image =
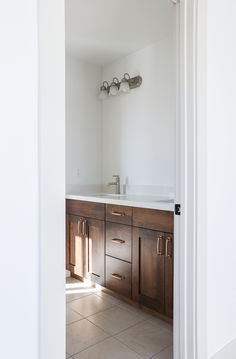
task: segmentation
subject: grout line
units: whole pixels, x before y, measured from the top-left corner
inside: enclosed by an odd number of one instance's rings
[[[68,304],[76,300],[79,300],[92,295],[93,294],[95,293],[88,293],[90,294],[86,294],[81,297],[72,299],[71,301],[66,301],[66,304]],[[71,293],[69,294],[65,294],[68,295],[72,295],[73,293]],[[78,293],[74,293],[74,294],[80,294]]]
[[[125,346],[130,350],[134,352],[140,356],[140,358],[141,358],[145,359],[146,358],[142,356],[142,355],[132,348],[130,348],[127,344],[123,342],[118,338],[115,336],[112,337],[115,339]]]
[[[172,346],[170,345],[167,346],[160,351],[149,357],[146,359],[151,359],[155,357],[155,356],[160,354],[168,348],[171,347],[173,348],[173,344]]]
[[[81,350],[80,351],[73,354],[72,357],[79,354],[80,353],[88,349],[93,347],[94,346],[103,342],[107,339],[111,338],[111,336],[109,336],[101,340],[96,343],[92,344],[85,348]],[[68,359],[70,359],[69,357]]]

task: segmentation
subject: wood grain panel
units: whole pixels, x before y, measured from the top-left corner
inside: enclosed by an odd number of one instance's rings
[[[132,223],[132,207],[115,205],[107,204],[106,207],[106,220],[112,222],[129,225],[133,224]]]
[[[66,202],[66,208],[67,214],[72,214],[90,218],[98,219],[103,220],[105,219],[105,205],[101,203],[83,201],[75,200],[71,200],[67,199]]]
[[[151,210],[153,209],[136,208],[134,206],[133,211],[133,226],[145,228],[160,231],[171,233],[173,233],[174,229],[174,213],[169,211]]]
[[[106,287],[114,291],[130,298],[131,296],[131,264],[118,259],[112,257],[106,256]]]
[[[106,254],[126,261],[131,262],[131,252],[132,232],[132,227],[130,226],[115,223],[107,222],[106,225]]]
[[[165,256],[165,313],[168,317],[172,318],[173,316],[173,290],[174,270],[173,272],[174,264],[174,242],[173,235],[171,234],[166,234],[165,237],[165,241],[168,241],[168,245],[167,243],[165,250],[166,251]]]

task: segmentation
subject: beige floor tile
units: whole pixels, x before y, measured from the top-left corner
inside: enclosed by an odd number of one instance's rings
[[[159,326],[150,321],[145,321],[134,326],[124,331],[116,336],[117,340],[118,339],[129,347],[137,352],[146,359],[153,355],[158,353],[168,346],[172,345],[172,339],[173,341],[172,335],[169,331],[161,329]]]
[[[66,277],[66,283],[79,283],[82,282],[72,277]]]
[[[104,341],[89,348],[74,356],[74,359],[141,359],[141,357],[136,353],[129,349],[129,348],[113,338],[109,338]]]
[[[85,317],[87,317],[104,310],[111,308],[114,305],[98,296],[93,294],[93,295],[88,296],[71,302],[71,309],[72,309],[80,314]]]
[[[121,302],[121,303],[117,305],[123,309],[125,309],[138,314],[142,316],[144,320],[145,319],[150,319],[154,318],[150,315],[139,309],[135,308],[135,307],[128,304],[124,302]]]
[[[71,310],[70,304],[71,303],[67,304],[66,313],[66,323],[67,325],[79,320],[83,319],[83,318],[80,314],[76,312],[72,309]]]
[[[83,297],[85,297],[92,294],[93,293],[74,292],[76,293],[66,293],[66,302],[68,303],[74,300],[79,299]]]
[[[156,355],[153,357],[151,358],[154,359],[173,359],[173,347],[172,346],[165,349],[160,353]]]
[[[66,348],[66,352],[72,355],[81,351],[87,348],[92,345],[96,344],[101,341],[107,338],[108,336],[105,332],[94,325],[85,319],[84,319],[67,326]]]
[[[96,325],[101,328],[108,333],[112,335],[116,334],[140,322],[144,320],[143,316],[139,313],[132,312],[117,306],[96,314],[87,318],[89,320]]]
[[[173,325],[170,324],[162,320],[155,317],[151,317],[153,318],[149,319],[150,321],[164,329],[165,329],[171,332],[172,334],[173,332]]]
[[[71,355],[67,353],[66,354],[66,359],[71,358]],[[72,357],[72,359],[73,359],[73,358]]]
[[[122,303],[123,302],[118,299],[104,292],[101,291],[96,293],[95,294],[108,301],[112,303],[117,305],[122,304]]]

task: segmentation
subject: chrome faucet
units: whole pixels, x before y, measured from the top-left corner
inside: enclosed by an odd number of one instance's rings
[[[118,175],[114,175],[111,177],[116,178],[116,181],[114,182],[110,182],[109,181],[108,186],[116,186],[116,194],[120,194],[120,176]]]

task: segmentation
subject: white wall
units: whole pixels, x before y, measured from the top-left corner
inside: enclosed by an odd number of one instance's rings
[[[1,188],[0,209],[0,277],[1,285],[0,308],[0,337],[1,357],[7,359],[17,358],[24,359],[38,359],[39,340],[38,335],[39,307],[39,242],[38,229],[39,225],[38,208],[38,135],[37,129],[38,123],[38,102],[37,98],[38,86],[37,68],[38,60],[37,19],[37,1],[19,0],[13,0],[9,2],[1,2],[0,21],[0,40],[1,44],[0,89],[0,159],[1,167],[0,184]]]
[[[103,136],[103,183],[110,181],[112,174],[120,174],[122,182],[127,182],[130,186],[157,185],[174,187],[175,179],[175,52],[174,37],[170,36],[157,43],[125,57],[103,68],[103,79],[111,82],[113,77],[117,76],[120,80],[127,71],[131,76],[142,75],[143,83],[140,88],[134,89],[128,94],[123,94],[106,100],[102,102]]]
[[[207,39],[208,45],[207,52],[208,66],[207,79],[208,83],[207,94],[207,162],[208,190],[207,199],[208,203],[207,216],[207,223],[208,227],[207,240],[208,253],[207,258],[208,283],[207,287],[208,293],[207,313],[208,325],[208,350],[209,358],[236,337],[236,282],[235,278],[236,268],[235,254],[236,250],[235,226],[236,180],[236,163],[235,159],[236,147],[235,135],[236,131],[236,118],[235,95],[236,73],[235,69],[236,59],[235,39],[236,27],[235,22],[236,4],[234,0],[223,1],[219,0],[208,0],[208,20]],[[235,358],[236,352],[226,358]]]
[[[81,61],[71,55],[67,55],[66,60],[66,182],[68,191],[77,185],[89,185],[101,183],[102,160],[102,142],[101,102],[97,98],[98,91],[101,85],[101,67]]]
[[[65,73],[64,0],[39,0],[39,39],[40,51],[39,74],[40,78],[39,99],[39,150],[40,172],[40,273],[40,359],[65,359]],[[23,342],[26,349],[29,342],[28,334]],[[28,7],[31,2],[27,1]],[[31,359],[35,357],[26,356]],[[28,266],[28,273],[31,267]],[[26,295],[25,300],[29,301]],[[26,136],[26,132],[22,139]]]

